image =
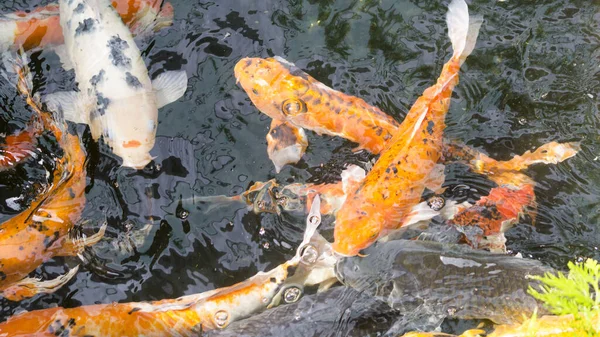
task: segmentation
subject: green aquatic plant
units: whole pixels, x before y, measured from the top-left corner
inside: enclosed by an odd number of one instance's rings
[[[530,278],[540,282],[538,290],[531,286],[528,289],[529,294],[535,298],[543,302],[550,311],[556,315],[574,315],[574,319],[572,327],[585,332],[589,333],[589,336],[596,336],[598,332],[594,328],[594,320],[600,318],[600,264],[595,259],[588,259],[583,263],[578,263],[568,262],[569,271],[567,277],[561,272],[557,272],[557,274],[547,273],[543,276],[530,276]]]

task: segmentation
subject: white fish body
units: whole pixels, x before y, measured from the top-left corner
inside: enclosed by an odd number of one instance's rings
[[[46,99],[50,107],[64,112],[65,118],[72,121],[89,124],[95,140],[103,136],[106,142],[123,160],[123,165],[139,169],[144,167],[152,158],[149,153],[154,144],[157,125],[158,109],[182,96],[187,86],[187,77],[185,72],[165,72],[154,81],[150,80],[147,69],[131,33],[119,16],[107,0],[60,0],[60,19],[65,39],[65,48],[59,54],[66,67],[73,67],[80,92],[61,92],[50,95]]]

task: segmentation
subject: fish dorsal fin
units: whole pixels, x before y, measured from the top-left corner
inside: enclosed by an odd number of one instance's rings
[[[170,71],[159,74],[159,76],[152,81],[152,85],[155,92],[157,108],[160,108],[179,99],[185,92],[187,88],[187,76],[185,71]]]

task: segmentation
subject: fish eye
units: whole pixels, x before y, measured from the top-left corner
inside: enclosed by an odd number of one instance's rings
[[[252,88],[252,92],[253,94],[258,96],[259,94],[259,92],[254,88]]]
[[[307,111],[306,103],[303,100],[295,98],[290,98],[292,99],[287,99],[283,101],[281,109],[284,114],[294,116],[299,114],[304,113]]]

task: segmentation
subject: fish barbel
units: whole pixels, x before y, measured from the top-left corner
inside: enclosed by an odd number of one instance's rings
[[[168,335],[189,336],[200,331],[225,328],[231,323],[282,303],[294,303],[302,296],[304,286],[318,285],[335,279],[334,270],[335,258],[328,242],[315,231],[321,222],[319,197],[317,195],[306,221],[306,228],[303,240],[292,259],[267,272],[260,272],[247,280],[231,286],[217,289],[203,293],[185,296],[179,298],[150,302],[100,304],[71,308],[51,308],[18,314],[0,324],[0,337],[9,336],[55,336],[58,330],[63,336],[163,336]]]
[[[361,249],[365,248],[382,236],[410,221],[412,207],[419,202],[425,185],[432,179],[439,179],[430,175],[441,156],[443,132],[445,128],[445,116],[448,110],[453,89],[458,82],[458,72],[461,65],[473,49],[482,19],[469,17],[468,8],[464,0],[452,0],[447,16],[448,29],[454,52],[453,56],[444,66],[436,84],[425,90],[422,96],[418,98],[389,144],[366,177],[353,193],[348,197],[336,216],[333,249],[340,254],[349,256],[357,254]]]
[[[26,61],[16,60],[18,79],[17,88],[25,97],[29,105],[41,120],[44,127],[53,133],[64,152],[63,156],[58,159],[49,190],[35,198],[29,208],[0,225],[0,290],[5,298],[16,301],[43,292],[52,292],[65,283],[74,275],[76,269],[54,280],[44,281],[30,278],[26,276],[44,262],[56,256],[75,256],[82,252],[83,248],[96,242],[103,236],[104,226],[99,233],[82,240],[71,238],[71,231],[78,221],[85,204],[85,195],[86,179],[85,164],[86,156],[77,137],[65,132],[66,125],[59,125],[53,120],[49,112],[42,110],[41,105],[31,91],[31,76],[26,66]]]
[[[141,169],[153,159],[149,153],[154,146],[159,108],[180,98],[187,88],[187,76],[185,71],[170,71],[162,73],[151,82],[145,63],[129,29],[125,26],[121,18],[107,0],[85,0],[77,1],[60,0],[60,21],[65,40],[64,52],[59,54],[65,68],[73,67],[79,91],[53,93],[44,98],[51,110],[64,112],[65,119],[78,123],[89,123],[93,138],[97,140],[102,136],[115,153],[123,159],[123,166]]]
[[[9,50],[16,51],[21,47],[25,50],[36,48],[45,48],[64,44],[64,38],[60,22],[58,4],[49,4],[45,6],[39,6],[29,12],[21,11],[0,15],[0,52]],[[168,1],[163,4],[162,0],[113,0],[112,5],[135,36],[150,30],[157,31],[172,24],[173,16],[173,7]]]

